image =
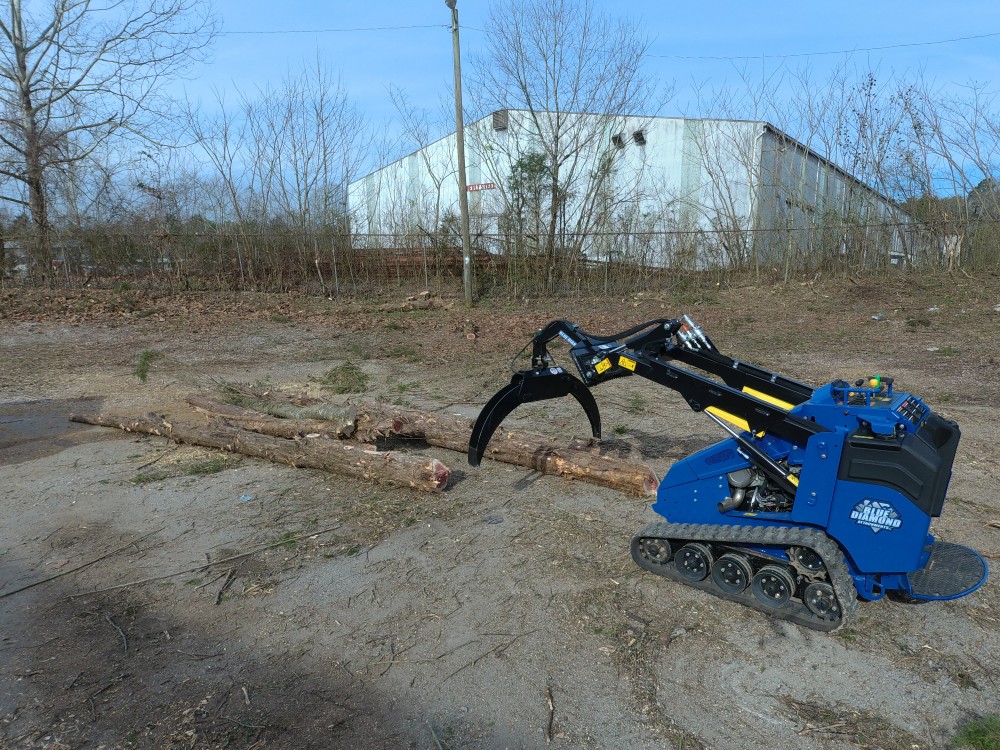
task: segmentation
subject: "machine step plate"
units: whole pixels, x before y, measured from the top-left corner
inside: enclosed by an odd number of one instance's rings
[[[946,600],[960,597],[977,589],[985,582],[988,570],[985,560],[973,550],[958,544],[936,541],[933,545],[931,555],[924,568],[908,575],[911,588],[910,595],[917,599],[928,600]]]

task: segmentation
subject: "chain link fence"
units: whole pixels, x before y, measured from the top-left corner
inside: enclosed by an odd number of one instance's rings
[[[839,225],[785,230],[628,233],[565,237],[546,243],[532,237],[479,235],[473,238],[477,292],[480,296],[578,292],[612,293],[671,287],[679,277],[717,278],[731,273],[757,275],[777,282],[813,274],[892,273],[902,269],[1000,270],[1000,222],[980,222],[946,230],[908,224]],[[141,227],[126,232],[116,228],[55,233],[43,244],[28,236],[5,236],[0,254],[4,286],[96,287],[127,283],[172,291],[199,290],[278,292],[296,291],[329,296],[421,289],[443,291],[462,286],[463,256],[455,240],[423,234],[351,235],[334,231],[199,231],[191,228],[170,231]]]

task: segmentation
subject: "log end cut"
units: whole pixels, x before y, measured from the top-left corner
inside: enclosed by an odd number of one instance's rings
[[[645,496],[655,496],[657,492],[659,484],[659,480],[651,470],[646,476],[643,482],[643,490],[642,494]]]
[[[431,480],[435,487],[439,491],[444,490],[447,486],[450,479],[451,469],[437,459],[432,459],[430,468],[431,472]]]

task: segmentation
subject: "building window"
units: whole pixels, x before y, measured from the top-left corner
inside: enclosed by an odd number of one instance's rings
[[[508,110],[504,109],[492,112],[492,123],[494,131],[506,131],[508,128]]]
[[[647,141],[646,136],[646,131],[641,129],[633,132],[633,139],[636,144],[641,146],[645,145]]]
[[[624,133],[619,133],[612,135],[611,140],[612,143],[616,148],[623,149],[626,141]]]

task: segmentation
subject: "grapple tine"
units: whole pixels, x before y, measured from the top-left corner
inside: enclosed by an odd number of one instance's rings
[[[566,373],[566,377],[569,381],[569,394],[573,396],[583,408],[588,418],[591,428],[593,437],[597,439],[601,439],[601,421],[599,408],[593,396],[590,391],[581,381]]]
[[[476,421],[471,435],[468,453],[468,461],[471,466],[476,467],[480,465],[482,456],[489,441],[498,427],[506,417],[524,401],[520,398],[521,382],[518,373],[512,382],[496,393],[484,407]]]
[[[508,415],[523,403],[556,398],[571,394],[583,408],[589,420],[593,436],[600,439],[601,425],[599,408],[591,393],[582,382],[559,367],[523,371],[514,374],[510,383],[494,395],[484,407],[476,421],[470,439],[468,459],[471,466],[479,466],[487,445],[498,427]]]

